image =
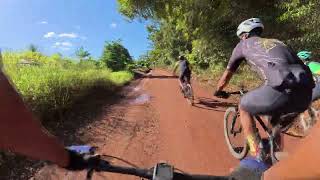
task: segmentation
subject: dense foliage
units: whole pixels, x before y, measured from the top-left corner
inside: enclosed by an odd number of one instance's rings
[[[157,59],[159,63],[170,65],[177,55],[182,53],[187,55],[192,64],[196,66],[198,70],[205,69],[221,69],[227,61],[233,48],[238,41],[235,34],[238,24],[245,19],[252,17],[259,17],[264,21],[265,27],[264,36],[280,39],[293,47],[296,51],[306,49],[313,51],[316,54],[320,54],[319,50],[320,34],[319,30],[320,20],[319,14],[320,8],[320,2],[316,0],[283,0],[279,1],[273,0],[245,0],[241,1],[235,0],[159,0],[155,1],[143,0],[118,0],[119,10],[122,14],[131,19],[149,20],[152,24],[147,27],[149,32],[149,38],[153,43],[153,48],[149,53],[150,59]]]
[[[101,60],[96,60],[91,56],[89,52],[82,47],[76,50],[75,54],[77,58],[72,59],[64,57],[59,53],[49,56],[42,54],[34,44],[29,45],[26,51],[18,52],[6,52],[0,53],[0,66],[7,75],[26,103],[29,107],[39,118],[47,129],[53,133],[65,125],[80,122],[73,122],[67,121],[67,117],[71,112],[74,106],[81,100],[95,93],[99,90],[107,94],[114,93],[117,88],[122,86],[132,80],[133,74],[128,70],[128,63],[132,61],[131,57],[128,51],[118,42],[107,42],[106,47]],[[0,179],[29,179],[30,172],[35,171],[34,167],[40,166],[19,156],[6,151],[0,151]]]
[[[101,59],[101,61],[105,63],[107,65],[106,66],[115,71],[123,70],[127,68],[128,65],[133,63],[132,57],[130,55],[128,51],[121,43],[121,41],[117,40],[119,41],[106,42]]]
[[[77,63],[76,61],[66,58],[61,57],[58,53],[51,56],[46,56],[38,52],[27,51],[19,53],[7,52],[3,53],[4,70],[8,75],[26,102],[30,105],[34,112],[38,113],[40,115],[47,115],[57,111],[61,111],[70,107],[75,99],[86,93],[88,89],[97,86],[103,86],[111,90],[117,86],[122,85],[132,79],[131,73],[123,71],[124,72],[113,72],[106,67],[98,67],[99,63],[95,61],[81,61]]]

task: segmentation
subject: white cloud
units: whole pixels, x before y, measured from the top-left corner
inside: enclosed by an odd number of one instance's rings
[[[49,32],[43,36],[45,37],[43,38],[51,38],[55,36],[57,34],[54,32]]]
[[[70,42],[62,42],[61,45],[67,47],[72,47],[74,45]]]
[[[118,25],[114,22],[110,24],[110,28],[116,28],[117,26]]]
[[[65,49],[69,48],[69,49],[74,45],[70,42],[67,41],[63,42],[55,42],[53,46],[51,47],[56,48]]]
[[[64,38],[62,37],[67,38],[78,38],[79,37],[78,34],[74,33],[62,33],[58,35],[59,37]]]
[[[48,22],[46,21],[42,21],[38,23],[42,24],[48,24]]]

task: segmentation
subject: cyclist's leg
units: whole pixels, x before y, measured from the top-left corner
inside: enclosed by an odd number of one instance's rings
[[[260,156],[258,155],[259,151],[259,145],[261,141],[261,138],[259,134],[256,129],[255,122],[252,115],[241,107],[239,108],[240,114],[240,121],[244,131],[244,134],[247,139],[248,144],[249,146],[250,154],[255,157]]]
[[[186,72],[185,75],[185,79],[188,84],[191,84],[191,72],[189,71],[190,72]]]
[[[250,153],[254,156],[263,159],[264,154],[263,149],[262,142],[258,132],[257,131],[255,126],[255,122],[253,118],[254,115],[264,114],[268,115],[272,115],[274,113],[280,109],[278,108],[284,107],[288,102],[288,96],[284,93],[277,91],[272,88],[268,86],[262,86],[250,92],[243,96],[240,103],[240,118],[242,126],[244,130],[244,133],[247,138],[250,149]]]
[[[184,88],[184,84],[185,80],[184,77],[185,75],[184,74],[186,73],[182,72],[181,73],[179,77],[179,84],[182,91]]]

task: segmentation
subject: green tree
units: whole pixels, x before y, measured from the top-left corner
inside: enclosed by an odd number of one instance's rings
[[[77,49],[75,53],[76,55],[80,60],[81,61],[88,59],[90,57],[90,53],[82,47],[78,48],[80,49]]]
[[[101,59],[101,61],[105,63],[107,65],[106,66],[115,71],[123,70],[126,69],[127,66],[133,62],[132,58],[129,53],[127,49],[122,45],[120,40],[116,41],[106,42],[104,48],[103,53]]]
[[[36,45],[32,44],[30,44],[27,49],[32,52],[38,52],[38,47]]]
[[[319,30],[320,22],[320,1],[316,0],[285,0],[280,3],[279,7],[285,10],[277,20],[283,23],[292,23],[299,31],[299,33],[296,33],[294,37],[290,38],[288,42],[296,49],[302,50],[303,49],[307,49],[313,51],[315,55],[320,55],[320,49],[319,51],[320,41],[320,34]]]
[[[172,0],[159,0],[155,1],[145,0],[118,0],[119,8],[120,13],[132,20],[137,18],[142,20],[145,19],[154,23],[147,27],[149,34],[149,38],[152,42],[152,48],[149,53],[152,58],[163,64],[172,64],[177,54],[182,53],[186,55],[192,64],[203,69],[226,63],[236,43],[239,41],[235,34],[238,24],[244,20],[251,17],[258,17],[262,19],[265,25],[265,30],[263,35],[267,37],[277,38],[284,41],[296,50],[307,48],[319,54],[320,36],[319,28],[320,22],[320,1],[316,0],[284,0],[280,1],[274,0]]]

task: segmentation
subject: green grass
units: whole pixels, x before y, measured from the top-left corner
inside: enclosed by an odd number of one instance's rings
[[[83,96],[92,88],[97,86],[105,88],[111,91],[118,87],[123,85],[132,80],[133,76],[131,73],[126,71],[114,72],[105,67],[101,68],[97,67],[93,62],[85,62],[77,63],[68,59],[64,59],[58,55],[46,56],[40,53],[24,52],[17,53],[7,52],[3,54],[4,70],[20,93],[27,104],[29,104],[33,111],[39,114],[45,114],[50,113],[64,109],[68,109],[77,98]],[[35,65],[21,65],[21,60],[23,59],[37,64]]]
[[[251,71],[249,66],[243,65],[245,66],[241,66],[233,76],[229,84],[227,89],[231,89],[234,90],[239,89],[240,85],[246,88],[247,89],[251,89],[257,87],[262,82],[255,73]],[[204,81],[205,82],[209,85],[215,87],[220,78],[225,70],[226,67],[222,66],[215,66],[205,70],[203,70],[197,71],[197,77],[200,81]]]

